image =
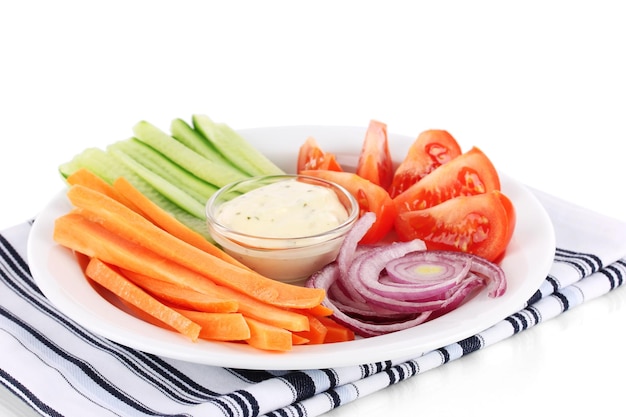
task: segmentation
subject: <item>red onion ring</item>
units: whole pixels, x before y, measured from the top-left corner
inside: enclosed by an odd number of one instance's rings
[[[323,304],[334,311],[333,317],[336,321],[353,330],[357,334],[363,337],[370,337],[377,336],[413,327],[426,321],[431,313],[428,312],[417,315],[413,318],[397,322],[386,322],[376,323],[353,317],[345,313],[335,305],[333,301],[326,297]],[[307,282],[307,286],[318,288],[330,288],[337,279],[339,275],[339,268],[334,264],[330,264],[314,274]]]
[[[343,242],[339,253],[337,257],[337,264],[342,275],[346,274],[355,256],[359,242],[376,220],[376,215],[372,212],[366,212],[356,221],[352,228],[347,234]]]
[[[490,297],[500,297],[506,290],[506,279],[503,271],[498,265],[477,256],[461,252],[443,251],[428,251],[423,241],[417,240],[370,247],[357,245],[376,219],[374,213],[365,213],[355,224],[346,237],[336,261],[314,274],[307,280],[306,286],[325,289],[327,295],[322,304],[333,310],[333,318],[363,337],[371,337],[409,328],[433,319],[457,308],[475,291],[486,286]]]

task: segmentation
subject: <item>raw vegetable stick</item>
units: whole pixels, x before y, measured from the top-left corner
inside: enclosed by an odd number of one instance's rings
[[[125,170],[120,168],[121,164],[111,155],[99,148],[88,148],[76,155],[70,160],[60,165],[58,169],[62,177],[66,178],[74,172],[81,168],[86,168],[105,181],[110,184]]]
[[[250,338],[245,341],[250,345],[263,350],[279,351],[283,352],[291,350],[293,345],[293,333],[277,327],[268,324],[252,318],[246,317],[246,321],[250,329]]]
[[[333,312],[334,311],[322,305],[311,309],[301,310],[294,309],[292,311],[301,313],[309,317],[310,323],[310,331],[298,332],[297,335],[306,338],[311,338],[311,343],[316,342],[316,336],[319,340],[320,336],[319,333],[324,331],[323,343],[329,343],[354,340],[355,336],[354,332],[331,318]],[[322,330],[319,326],[322,326],[326,329]],[[320,343],[318,339],[316,343]]]
[[[175,187],[183,190],[200,202],[204,204],[218,188],[216,186],[205,181],[192,174],[187,170],[151,147],[135,138],[125,139],[112,144],[107,147],[108,152],[115,154],[115,152],[120,152],[131,158],[139,164],[147,169],[163,178]],[[129,168],[134,169],[130,165]]]
[[[350,341],[355,339],[355,335],[353,331],[335,321],[329,317],[324,316],[316,318],[326,327],[327,331],[326,336],[323,343],[332,343],[339,342]]]
[[[204,215],[200,218],[190,214],[171,201],[127,167],[117,158],[110,154],[100,149],[94,148],[88,148],[67,162],[59,166],[59,170],[63,177],[67,177],[80,168],[84,168],[88,169],[93,173],[108,183],[113,184],[116,179],[123,177],[142,193],[145,196],[161,208],[169,213],[181,222],[210,241],[210,237],[207,229]]]
[[[199,338],[210,340],[225,341],[240,341],[249,339],[251,334],[250,329],[243,315],[239,313],[212,313],[189,310],[173,307],[173,309],[182,315],[193,321],[201,326]]]
[[[205,115],[199,115],[197,114],[192,116],[192,120],[194,129],[199,132],[223,155],[233,164],[243,171],[253,176],[260,175],[270,175],[283,174],[284,172],[263,154],[238,133],[225,124],[216,124],[210,118]]]
[[[292,345],[305,345],[309,343],[309,340],[295,333],[292,333]]]
[[[315,316],[330,316],[333,314],[333,310],[327,307],[322,304],[318,305],[309,309],[302,310],[303,313],[311,314]],[[293,310],[296,311],[298,310]]]
[[[68,176],[66,180],[69,186],[79,184],[100,192],[116,200],[137,212],[142,213],[139,209],[110,184],[108,183],[100,177],[96,175],[90,170],[86,168],[80,168]]]
[[[163,195],[193,216],[202,219],[205,215],[205,205],[199,201],[182,189],[173,184],[166,179],[142,165],[125,153],[114,147],[109,147],[108,151],[116,158]]]
[[[316,317],[312,315],[308,315],[309,323],[309,329],[310,330],[294,333],[309,340],[309,344],[323,344],[329,329]]]
[[[90,257],[96,257],[110,264],[146,275],[217,297],[236,301],[239,305],[239,311],[249,317],[283,328],[293,331],[307,330],[309,325],[306,316],[259,301],[241,292],[217,285],[202,275],[179,264],[165,258],[142,246],[134,243],[121,237],[75,212],[71,212],[56,219],[53,235],[53,239],[61,245]]]
[[[168,212],[164,210],[136,188],[124,177],[120,177],[113,183],[113,187],[123,196],[134,205],[139,208],[145,217],[164,230],[180,239],[197,248],[211,254],[240,267],[247,268],[237,260],[215,246],[202,235],[198,233],[178,220]]]
[[[184,167],[189,171],[198,177],[216,186],[221,187],[235,181],[248,177],[243,174],[231,164],[225,164],[221,161],[217,160],[211,160],[197,153],[158,128],[146,121],[141,121],[134,126],[133,130],[135,137],[163,154],[179,165]]]
[[[238,311],[238,303],[233,300],[228,300],[218,297],[213,297],[209,295],[165,281],[158,280],[137,272],[121,269],[120,273],[132,282],[161,301],[183,308],[192,309],[197,311],[215,313],[232,313]]]
[[[179,118],[173,120],[170,126],[171,135],[177,140],[201,155],[209,159],[219,161],[225,164],[231,164],[201,133],[197,131],[185,121]]]
[[[325,296],[325,290],[297,286],[270,279],[252,271],[238,267],[200,250],[169,234],[130,209],[105,195],[81,186],[72,186],[67,193],[69,200],[93,220],[97,221],[110,230],[157,253],[162,256],[206,276],[217,283],[245,293],[261,301],[281,307],[300,308],[311,308],[321,303]]]
[[[161,303],[137,286],[129,281],[108,265],[96,258],[92,258],[87,266],[85,273],[89,277],[110,291],[124,300],[146,312],[152,316],[172,327],[191,339],[192,341],[196,341],[202,327],[185,316]]]
[[[236,311],[236,302],[228,303],[227,301],[215,300],[208,296],[195,291],[139,274],[131,271],[121,270],[122,274],[139,286],[159,299],[171,303],[173,309],[177,305],[183,308],[193,309],[202,312],[224,313]],[[333,311],[322,305],[311,309],[295,311],[308,316],[310,330],[294,333],[294,344],[325,343],[353,340],[355,335],[352,331],[337,323],[327,316],[331,316]],[[202,323],[198,320],[188,315],[187,316],[202,325]],[[207,338],[202,333],[201,331],[200,338]],[[228,307],[232,304],[232,310]]]
[[[120,297],[112,295],[116,297],[116,300],[110,300],[113,305],[121,309],[131,315],[145,322],[154,326],[160,327],[169,331],[178,331],[160,320],[157,319],[143,310],[125,300]]]

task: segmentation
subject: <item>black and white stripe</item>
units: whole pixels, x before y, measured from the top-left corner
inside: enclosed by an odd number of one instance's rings
[[[401,364],[396,364],[382,372],[386,377],[376,381],[376,387],[373,392],[447,363],[482,349],[557,316],[562,313],[580,304],[585,298],[580,287],[574,284],[563,289],[557,289],[551,294],[537,300],[518,312],[513,314],[491,328],[456,343],[435,350],[420,357]],[[619,260],[603,269],[598,259],[595,255],[559,250],[562,255],[556,262],[566,262],[580,274],[581,280],[596,288],[604,288],[603,294],[622,285],[626,274],[626,259]],[[284,409],[270,413],[271,416],[302,415],[295,412],[294,406],[289,406]],[[367,378],[353,383],[357,388],[364,384]],[[349,401],[340,397],[336,404],[344,404]],[[361,390],[361,396],[365,395],[371,391]],[[327,392],[323,395],[331,395]],[[356,397],[349,400],[354,401]]]
[[[0,235],[0,336],[12,341],[30,355],[32,362],[27,366],[58,370],[57,389],[66,391],[93,406],[84,414],[119,416],[279,416],[315,416],[482,349],[552,318],[592,298],[599,296],[623,285],[626,274],[626,260],[621,259],[604,266],[599,256],[558,248],[555,255],[555,264],[567,267],[576,278],[564,280],[560,275],[550,274],[540,289],[529,301],[526,307],[488,329],[465,339],[440,348],[412,360],[401,362],[389,361],[338,368],[287,372],[228,369],[183,363],[127,348],[87,331],[54,308],[37,288],[30,274],[27,264],[11,241]],[[44,416],[63,416],[62,406],[23,383],[20,375],[0,367],[0,382]],[[117,368],[117,374],[112,374],[108,368]]]
[[[557,248],[555,254],[555,262],[559,262],[568,264],[577,271],[581,279],[594,273],[600,271],[603,267],[600,257],[593,254],[583,253],[573,251],[560,248]]]
[[[66,332],[65,337],[72,338],[72,346],[82,346],[77,351],[84,349],[95,349],[107,354],[111,360],[121,364],[132,377],[160,391],[164,397],[176,403],[193,405],[217,398],[218,393],[198,383],[164,359],[153,355],[131,349],[90,333],[56,310],[41,293],[33,281],[26,263],[11,244],[0,234],[0,282],[2,286],[2,298],[15,297],[26,302],[33,312],[60,325]],[[0,317],[3,331],[12,331],[36,346],[33,350],[35,355],[52,360],[76,378],[83,380],[87,379],[91,389],[101,390],[100,397],[108,396],[139,415],[164,415],[153,409],[145,402],[139,400],[118,387],[116,383],[107,378],[92,364],[62,347],[34,325],[0,306]],[[2,375],[2,382],[30,403],[36,404],[41,402],[30,391],[12,381],[11,375]],[[50,410],[50,416],[55,414],[52,408],[40,407]]]

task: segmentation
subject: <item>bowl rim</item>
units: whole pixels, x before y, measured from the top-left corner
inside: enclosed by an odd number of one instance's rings
[[[285,241],[300,242],[312,241],[311,245],[299,244],[285,249],[294,249],[324,243],[336,237],[345,235],[359,217],[360,207],[355,197],[343,186],[335,182],[317,177],[299,174],[272,174],[245,178],[225,185],[219,189],[210,197],[205,206],[206,221],[210,234],[215,230],[222,239],[226,239],[237,245],[248,247],[244,242],[248,240],[254,240],[272,242],[281,242]],[[220,223],[212,213],[216,200],[225,193],[234,188],[246,183],[267,182],[265,185],[281,181],[293,180],[294,179],[302,179],[319,184],[324,184],[339,191],[349,204],[349,208],[342,202],[348,213],[348,217],[339,225],[326,231],[306,236],[280,237],[264,236],[236,231]],[[254,246],[249,249],[264,250],[280,250],[284,248],[275,248],[268,244],[269,248]]]

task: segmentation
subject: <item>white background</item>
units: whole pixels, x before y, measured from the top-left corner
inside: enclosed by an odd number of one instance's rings
[[[1,1],[0,5],[0,114],[2,203],[0,207],[0,229],[33,216],[62,185],[55,168],[86,147],[100,147],[130,136],[132,126],[143,118],[167,129],[172,118],[204,113],[235,128],[295,124],[365,125],[372,117],[385,122],[391,131],[415,136],[425,128],[447,128],[465,147],[476,145],[486,151],[499,168],[519,180],[606,213],[626,219],[621,203],[622,167],[621,143],[626,139],[626,75],[624,14],[616,1],[446,2],[350,1],[291,2],[287,1],[95,1]]]
[[[426,128],[448,129],[465,148],[475,145],[483,149],[501,170],[524,183],[611,216],[626,220],[623,198],[623,144],[626,138],[626,18],[619,1],[476,1],[472,2],[328,1],[98,1],[0,1],[0,230],[34,216],[63,185],[57,172],[58,165],[87,147],[101,147],[130,136],[133,124],[144,118],[166,129],[174,117],[188,118],[194,113],[204,113],[235,128],[301,124],[365,126],[372,117],[387,123],[390,131],[416,136]],[[557,350],[527,352],[526,361],[546,361],[576,332],[549,334]],[[401,407],[417,394],[403,392],[409,384],[393,390],[389,401]],[[490,402],[491,392],[479,392],[476,401]],[[463,363],[468,369],[480,359],[469,359]],[[487,351],[475,356],[489,358]]]

